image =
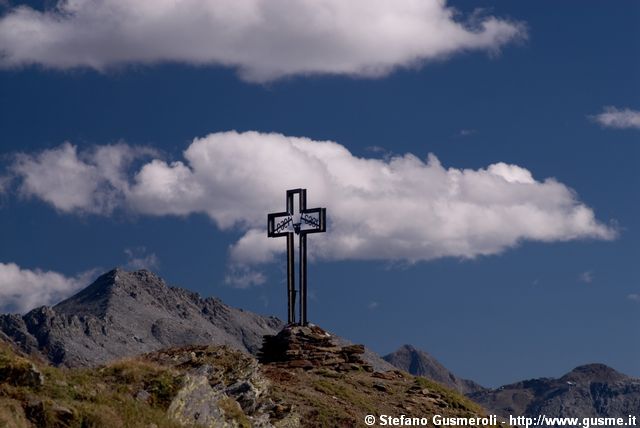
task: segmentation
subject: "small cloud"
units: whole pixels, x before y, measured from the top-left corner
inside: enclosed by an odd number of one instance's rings
[[[628,299],[632,301],[639,302],[640,304],[640,294],[636,293],[630,293],[632,294],[628,294],[627,299]]]
[[[582,272],[579,276],[579,281],[585,283],[592,283],[594,279],[594,276],[592,271],[584,271],[586,272]]]
[[[395,154],[391,151],[381,146],[373,145],[375,146],[369,146],[365,148],[366,151],[372,153],[374,156],[377,155],[383,159],[387,161],[391,159],[394,155]]]
[[[224,283],[235,288],[246,288],[263,284],[266,282],[266,278],[263,273],[245,266],[235,265],[230,267],[228,272],[224,279]]]
[[[159,259],[155,253],[147,253],[146,247],[142,246],[141,247],[129,248],[125,249],[124,252],[127,257],[127,262],[126,267],[137,270],[142,269],[152,270],[157,269],[160,265]]]
[[[387,153],[388,151],[388,150],[381,146],[373,145],[374,146],[369,146],[364,149],[366,150],[373,153]]]
[[[378,308],[379,306],[379,302],[375,301],[371,301],[367,306],[369,310],[374,310]]]
[[[258,297],[260,298],[259,299],[262,303],[265,308],[269,307],[270,303],[269,299],[266,295],[262,295]]]
[[[633,110],[628,108],[620,109],[613,106],[604,107],[603,112],[596,115],[589,116],[590,119],[600,124],[602,127],[618,129],[640,129],[640,111]]]
[[[478,133],[479,132],[475,129],[462,129],[455,135],[458,137],[465,137],[474,135]]]

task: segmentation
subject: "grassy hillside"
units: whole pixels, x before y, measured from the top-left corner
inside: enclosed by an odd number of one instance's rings
[[[363,419],[366,414],[425,416],[436,414],[455,416],[483,415],[483,410],[462,396],[424,378],[414,377],[402,372],[371,373],[358,369],[340,372],[325,368],[307,370],[260,364],[250,356],[222,346],[175,348],[120,361],[95,369],[59,369],[32,360],[19,354],[8,345],[0,342],[0,427],[121,427],[170,428],[183,426],[280,427],[364,426]]]

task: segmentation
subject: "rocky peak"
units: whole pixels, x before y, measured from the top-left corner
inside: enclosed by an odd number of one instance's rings
[[[640,408],[640,380],[622,374],[603,364],[588,364],[576,368],[560,378],[542,378],[523,381],[470,395],[472,399],[495,413],[505,416],[512,414],[519,414],[530,417],[541,414],[549,416],[578,417],[588,416],[607,417],[618,417],[637,413]]]
[[[415,371],[419,369],[421,365],[424,365],[424,360],[429,360],[432,365],[441,366],[432,356],[425,352],[417,349],[411,345],[405,343],[392,354],[395,361],[400,364],[407,366],[409,372]]]
[[[137,299],[143,296],[150,300],[154,300],[167,293],[169,289],[162,278],[147,270],[140,270],[129,272],[119,268],[115,268],[99,277],[90,285],[75,295],[54,306],[54,310],[58,313],[73,315],[93,315],[103,319],[111,310],[128,306],[123,304],[123,300]]]
[[[215,343],[250,352],[257,352],[262,342],[262,335],[275,333],[283,323],[276,318],[262,316],[228,306],[214,298],[203,299],[197,293],[175,287],[169,287],[160,277],[146,270],[128,272],[121,269],[114,269],[97,278],[93,283],[73,296],[53,307],[43,307],[35,309],[23,316],[15,315],[0,315],[0,330],[25,352],[32,355],[40,354],[55,365],[68,366],[91,366],[115,359],[152,351],[165,347]]]
[[[414,375],[426,377],[465,394],[482,390],[483,387],[470,380],[462,379],[457,377],[431,355],[424,351],[417,349],[411,345],[405,344],[394,352],[383,357],[388,362],[394,366],[410,373]]]
[[[588,364],[586,365],[578,366],[561,378],[560,380],[565,382],[586,383],[598,382],[600,383],[622,381],[628,377],[618,372],[612,368],[603,364]]]

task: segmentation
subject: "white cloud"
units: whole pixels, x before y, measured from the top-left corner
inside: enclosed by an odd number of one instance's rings
[[[128,248],[123,251],[127,257],[127,262],[126,266],[131,269],[137,270],[140,269],[154,270],[160,266],[160,262],[159,259],[155,253],[148,253],[146,247],[142,246],[143,247]]]
[[[148,148],[134,148],[122,143],[113,145],[99,146],[79,156],[76,147],[68,143],[65,143],[53,149],[43,151],[35,155],[19,154],[11,169],[12,173],[23,178],[19,188],[24,196],[36,196],[49,203],[62,212],[80,211],[90,213],[99,213],[110,212],[122,202],[118,199],[127,191],[128,182],[125,170],[136,157],[154,153]]]
[[[56,272],[48,271],[23,269],[14,263],[0,263],[0,312],[10,311],[23,313],[38,306],[54,304],[73,294],[80,289],[88,285],[96,271],[85,272],[73,277],[68,277]]]
[[[252,286],[264,284],[266,281],[266,277],[263,273],[245,266],[239,265],[231,265],[225,277],[225,284],[238,288],[247,288]]]
[[[265,263],[284,250],[284,243],[277,239],[267,239],[265,230],[266,213],[284,210],[284,193],[287,188],[307,187],[310,206],[326,206],[328,210],[328,233],[312,236],[310,256],[328,260],[364,259],[412,262],[447,257],[471,258],[483,255],[497,254],[526,240],[549,242],[588,238],[614,239],[616,230],[596,220],[593,210],[580,201],[572,189],[552,178],[539,181],[525,168],[504,163],[496,163],[477,170],[445,168],[433,154],[425,161],[411,154],[381,159],[356,157],[338,143],[254,132],[220,132],[194,140],[184,153],[184,160],[169,163],[155,159],[141,166],[129,181],[113,186],[91,186],[91,191],[76,191],[71,205],[60,189],[82,187],[83,174],[66,174],[68,164],[57,162],[58,156],[28,155],[30,168],[21,169],[22,187],[43,173],[64,178],[46,192],[31,192],[61,210],[85,212],[97,206],[103,207],[103,213],[109,213],[113,205],[94,203],[104,199],[120,201],[128,211],[154,216],[205,213],[222,229],[238,228],[245,233],[230,249],[232,263],[238,264]],[[87,158],[77,169],[96,164],[95,151],[77,156],[75,147],[64,145],[55,150],[73,154],[70,159]],[[111,181],[91,174],[92,182]],[[127,176],[121,170],[109,173],[120,178]]]
[[[456,135],[456,136],[461,137],[466,137],[474,135],[478,133],[479,132],[475,129],[460,129]]]
[[[604,127],[620,129],[640,129],[640,111],[632,110],[627,108],[621,109],[612,106],[608,106],[604,108],[602,113],[590,117]]]
[[[594,276],[593,272],[589,271],[584,271],[586,272],[582,272],[579,276],[579,279],[580,281],[588,284],[593,282],[594,278]]]
[[[9,67],[36,64],[57,69],[87,67],[101,70],[124,64],[151,64],[161,62],[177,62],[201,65],[218,65],[236,68],[245,80],[262,82],[291,75],[310,74],[338,74],[372,77],[383,76],[400,67],[414,67],[430,60],[441,59],[461,51],[476,50],[496,51],[509,42],[526,37],[524,25],[491,16],[480,16],[476,13],[463,22],[456,11],[447,7],[445,0],[238,0],[60,0],[56,8],[42,12],[23,6],[11,8],[0,20],[0,66]]]

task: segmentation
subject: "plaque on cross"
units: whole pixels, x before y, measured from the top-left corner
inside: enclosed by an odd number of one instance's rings
[[[315,208],[307,209],[306,204],[306,189],[293,189],[286,191],[286,211],[268,214],[267,228],[269,237],[287,237],[287,288],[288,310],[288,324],[295,324],[295,302],[296,298],[295,279],[295,270],[294,235],[299,235],[299,290],[300,302],[299,325],[307,325],[307,234],[326,232],[326,208]]]

